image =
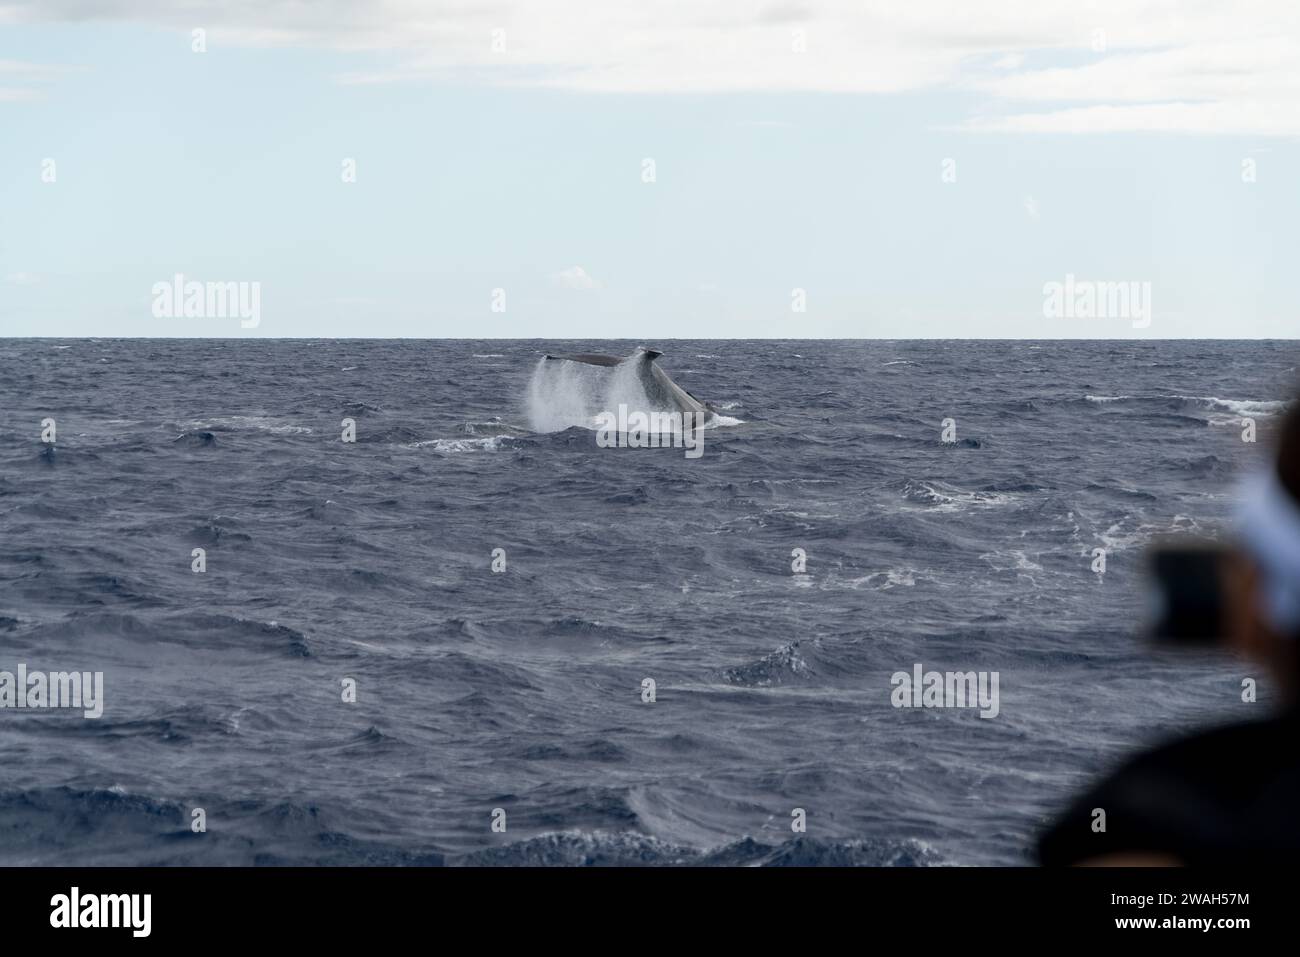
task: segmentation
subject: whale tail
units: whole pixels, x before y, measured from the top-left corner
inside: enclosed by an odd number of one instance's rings
[[[625,358],[594,354],[562,355],[545,354],[545,360],[561,360],[605,367],[617,366],[623,362]]]
[[[604,367],[611,367],[619,365],[627,361],[640,359],[651,362],[663,355],[661,351],[641,347],[630,356],[620,357],[598,354],[587,354],[565,355],[545,354],[545,359],[569,361]]]
[[[629,363],[634,364],[636,376],[647,397],[658,407],[678,410],[683,414],[692,416],[694,421],[705,424],[716,416],[715,410],[675,383],[655,361],[663,355],[662,351],[641,347],[629,356],[621,357],[598,354],[557,355],[545,353],[545,360],[564,361],[609,368],[624,366]]]

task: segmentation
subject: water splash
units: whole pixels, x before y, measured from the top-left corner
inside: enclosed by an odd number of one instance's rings
[[[641,412],[649,416],[656,413],[673,414],[678,409],[650,396],[645,389],[635,362],[625,362],[613,367],[596,366],[578,362],[549,360],[543,357],[536,364],[528,386],[525,405],[530,427],[534,432],[555,432],[574,427],[595,430],[599,428],[598,416],[603,412],[617,413],[620,406],[626,406],[628,413]],[[742,419],[715,414],[703,428],[742,425]],[[734,407],[738,403],[727,403],[724,407]]]
[[[531,429],[536,432],[555,432],[574,427],[598,429],[597,415],[606,411],[616,412],[621,404],[630,411],[671,413],[676,409],[657,402],[648,395],[639,377],[635,363],[627,362],[611,368],[575,362],[541,359],[536,364],[528,386],[526,409]]]

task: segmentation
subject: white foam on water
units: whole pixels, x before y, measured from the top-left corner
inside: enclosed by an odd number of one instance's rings
[[[276,434],[310,434],[314,431],[309,427],[289,424],[278,418],[267,415],[227,415],[212,417],[206,420],[196,420],[181,424],[184,431],[222,429],[242,430],[248,429]]]
[[[1043,571],[1042,565],[1031,560],[1025,550],[1011,550],[1007,551],[996,551],[980,554],[979,558],[987,562],[997,571]]]
[[[945,483],[914,480],[908,480],[903,486],[903,494],[906,499],[933,511],[958,511],[972,507],[997,507],[1018,502],[1021,498],[1013,493],[964,490]]]
[[[1210,396],[1191,396],[1172,394],[1141,396],[1122,395],[1114,396],[1100,396],[1088,394],[1083,397],[1090,402],[1103,405],[1122,401],[1173,400],[1197,405],[1206,411],[1228,413],[1240,416],[1268,416],[1278,414],[1286,410],[1289,402],[1281,400],[1266,400],[1228,399]]]
[[[1155,522],[1145,521],[1139,516],[1128,516],[1110,525],[1107,530],[1096,536],[1108,552],[1112,553],[1127,549],[1145,547],[1158,538],[1169,536],[1190,536],[1203,534],[1200,524],[1193,517],[1178,513],[1170,522]]]
[[[1222,399],[1214,397],[1206,397],[1201,400],[1210,404],[1212,408],[1225,410],[1237,415],[1274,415],[1285,411],[1288,405],[1286,401],[1272,400],[1261,401],[1249,400]]]
[[[886,590],[896,587],[915,587],[915,570],[911,568],[892,568],[882,572],[877,572],[850,580],[849,585],[854,590],[864,585],[879,590]]]
[[[412,449],[431,447],[436,451],[447,453],[458,453],[480,451],[499,451],[502,447],[502,440],[506,437],[498,435],[480,438],[448,439],[436,439],[424,440],[405,444],[401,447]]]

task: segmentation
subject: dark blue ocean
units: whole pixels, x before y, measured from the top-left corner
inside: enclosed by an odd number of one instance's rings
[[[694,460],[678,449],[604,449],[583,426],[540,432],[535,372],[543,351],[629,353],[637,342],[247,340],[0,340],[0,668],[103,671],[105,713],[0,709],[0,864],[1030,864],[1036,834],[1076,789],[1138,747],[1195,725],[1258,715],[1240,697],[1241,665],[1203,653],[1153,652],[1141,642],[1144,543],[1168,533],[1221,535],[1239,475],[1267,457],[1269,435],[1296,380],[1295,342],[655,341],[674,380],[725,415]],[[892,707],[891,674],[924,668],[999,672],[1000,712]],[[1260,442],[1242,442],[1243,416],[1257,420]],[[54,447],[40,442],[43,418],[57,421]],[[793,549],[807,552],[806,574],[791,572]],[[1095,547],[1108,550],[1104,575],[1091,570]],[[793,809],[805,809],[807,833],[791,831]],[[356,443],[341,441],[343,418],[356,421]],[[943,419],[955,420],[956,442],[940,441]],[[191,571],[193,549],[206,550],[206,572]],[[191,831],[193,808],[205,812],[206,832]],[[356,681],[356,702],[343,702],[344,679]],[[642,701],[643,679],[655,681],[656,701]]]

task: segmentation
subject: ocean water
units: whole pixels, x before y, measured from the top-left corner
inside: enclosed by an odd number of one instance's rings
[[[542,351],[629,353],[639,342],[3,340],[0,351],[0,669],[103,671],[104,714],[0,709],[0,864],[1031,864],[1034,836],[1072,792],[1134,748],[1201,723],[1256,715],[1239,697],[1242,666],[1208,654],[1153,653],[1140,642],[1143,544],[1167,532],[1220,535],[1238,476],[1268,456],[1268,437],[1296,380],[1294,342],[657,341],[674,380],[723,413],[694,460],[678,449],[601,449],[583,422],[583,398],[535,378]],[[1000,710],[893,708],[891,674],[914,667],[999,672]],[[1260,443],[1242,442],[1242,417],[1258,421]],[[54,448],[40,442],[44,418],[56,419]],[[206,549],[206,572],[191,571],[193,548]],[[343,418],[356,421],[356,443],[341,441]],[[1108,550],[1104,575],[1090,568],[1097,547]],[[956,442],[940,441],[943,419],[955,420]],[[794,808],[805,810],[807,832],[791,831]],[[793,549],[806,552],[806,573],[792,572]],[[194,808],[206,814],[206,832],[191,830]]]

